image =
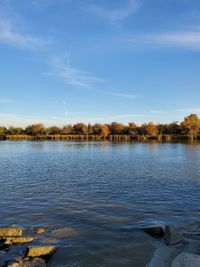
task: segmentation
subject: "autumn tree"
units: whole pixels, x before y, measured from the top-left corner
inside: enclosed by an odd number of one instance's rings
[[[45,132],[45,128],[43,124],[39,123],[40,124],[34,124],[27,127],[26,128],[25,130],[26,134],[31,135],[36,135],[43,134]]]
[[[109,127],[108,125],[104,124],[96,124],[94,125],[93,126],[93,130],[94,134],[99,135],[105,138],[109,135],[110,132]]]
[[[127,133],[134,135],[138,132],[137,127],[137,125],[133,122],[129,122],[127,129]]]
[[[76,134],[87,134],[88,132],[88,127],[83,123],[78,123],[74,125],[73,126],[73,133]]]
[[[200,120],[196,114],[192,114],[184,118],[184,120],[181,124],[181,125],[186,132],[187,133],[190,135],[191,139],[192,139],[196,138],[198,133],[200,129]]]
[[[167,132],[168,126],[167,124],[158,124],[157,126],[158,130],[158,134],[160,135],[169,133]]]
[[[94,134],[93,128],[91,124],[89,122],[88,127],[88,134]]]
[[[111,134],[123,134],[124,133],[125,127],[123,124],[115,122],[112,122],[109,127],[110,129]]]
[[[7,129],[4,127],[0,126],[0,139],[5,139],[6,135],[6,133]]]
[[[70,125],[64,125],[62,130],[62,134],[66,134],[67,135],[72,133],[72,126]]]
[[[153,136],[157,136],[158,134],[158,129],[157,125],[156,125],[152,122],[148,123],[146,123],[141,126],[141,131],[142,129],[143,134]]]

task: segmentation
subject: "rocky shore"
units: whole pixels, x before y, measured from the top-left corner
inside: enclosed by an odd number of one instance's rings
[[[61,239],[68,237],[76,236],[80,234],[78,231],[69,227],[64,227],[56,229],[37,228],[31,229],[13,228],[0,228],[0,267],[46,267],[51,265],[51,258],[61,244]],[[144,267],[200,267],[200,226],[194,223],[187,224],[180,224],[175,227],[164,225],[152,226],[140,229],[145,239],[154,244],[154,248],[145,261]],[[142,250],[142,245],[139,249]]]
[[[62,227],[64,228],[54,229],[49,231],[44,228],[27,229],[19,228],[0,228],[0,267],[46,267],[49,260],[52,256],[56,250],[59,239],[65,236],[72,236],[76,235],[76,230],[66,227]]]
[[[142,230],[153,238],[160,240],[158,248],[155,251],[150,262],[148,263],[146,267],[200,267],[200,234],[199,230],[191,224],[189,227],[187,226],[170,227],[166,225],[157,226],[149,227],[141,229]]]

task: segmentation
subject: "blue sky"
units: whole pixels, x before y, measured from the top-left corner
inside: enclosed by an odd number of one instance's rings
[[[81,0],[1,0],[0,9],[0,125],[7,125],[24,126],[31,123],[42,122],[47,125],[62,125],[81,121],[94,123],[117,121],[125,123],[133,121],[139,124],[148,121],[161,122],[180,121],[187,115],[191,113],[200,114],[200,4],[199,0]]]

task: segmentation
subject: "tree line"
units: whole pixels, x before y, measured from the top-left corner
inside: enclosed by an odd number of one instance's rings
[[[92,125],[92,124],[77,123],[73,125],[65,125],[61,127],[56,126],[46,127],[41,123],[35,124],[30,125],[25,128],[17,127],[7,127],[0,126],[0,138],[5,139],[9,136],[19,136],[21,135],[34,136],[69,135],[81,135],[86,136],[91,135],[100,136],[105,139],[111,135],[125,135],[134,137],[137,136],[147,136],[154,137],[162,135],[187,135],[194,139],[196,138],[200,132],[200,118],[195,114],[191,114],[185,118],[181,123],[177,122],[168,123],[164,124],[156,124],[152,122],[146,123],[139,126],[132,122],[127,125],[121,124],[123,123],[113,122],[109,124],[101,124],[97,123]]]

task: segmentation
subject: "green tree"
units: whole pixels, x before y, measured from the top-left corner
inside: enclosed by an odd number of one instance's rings
[[[196,114],[191,114],[183,119],[185,120],[181,122],[181,125],[186,132],[187,133],[188,133],[191,139],[192,139],[196,138],[198,133],[200,129],[200,120]]]
[[[59,127],[55,126],[51,126],[51,127],[45,129],[45,131],[46,133],[51,135],[60,134],[62,131],[63,130]]]
[[[23,128],[19,127],[11,127],[13,126],[9,127],[8,132],[8,134],[13,135],[18,135],[23,134],[24,131]]]

